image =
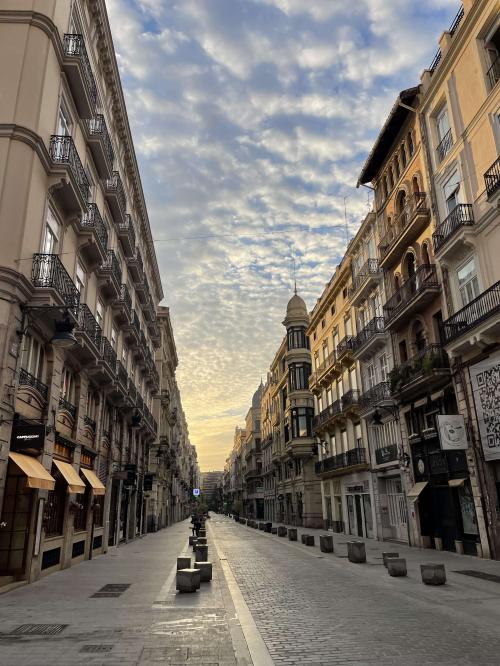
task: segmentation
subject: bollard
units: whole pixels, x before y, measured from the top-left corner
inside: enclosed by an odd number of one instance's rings
[[[197,542],[197,538],[195,537],[192,542],[192,550],[195,551]]]
[[[320,535],[320,548],[321,552],[329,553],[333,553],[334,551],[333,537],[330,535]]]
[[[261,522],[259,522],[258,527],[259,530],[264,531],[265,527],[265,523]]]
[[[202,562],[208,561],[208,546],[206,545],[197,545],[197,546],[195,550],[195,561],[197,562],[201,561]]]
[[[348,558],[350,562],[357,563],[366,563],[366,554],[365,543],[360,541],[350,541],[347,543],[348,549]]]
[[[200,529],[198,533],[198,536],[201,537],[206,537],[206,529]]]
[[[305,545],[308,546],[315,546],[315,537],[312,535],[306,535],[305,538]]]
[[[200,578],[201,582],[208,582],[212,580],[212,562],[202,562],[200,561],[195,563],[195,568],[200,570]]]
[[[439,564],[433,563],[431,564],[426,564],[420,565],[421,572],[422,582],[427,585],[434,585],[432,586],[442,585],[446,583],[446,579],[445,564]]]
[[[403,558],[395,557],[391,557],[387,559],[387,567],[389,575],[393,577],[401,577],[407,575],[407,571],[406,560]]]
[[[288,539],[291,541],[297,541],[297,529],[295,528],[289,528],[288,531]]]
[[[308,535],[304,533],[302,534],[301,535],[301,543],[304,544],[305,544],[306,538]]]
[[[286,537],[287,535],[287,528],[284,526],[278,526],[277,531],[278,536],[281,537]]]
[[[194,538],[195,540],[194,534],[193,536],[189,536],[189,546],[192,546],[193,544]]]
[[[177,571],[176,578],[176,588],[179,592],[183,593],[196,592],[196,590],[200,588],[200,571],[197,569],[193,569],[189,568],[187,569],[182,569]]]
[[[265,529],[264,527],[265,532],[270,533],[272,532],[272,522],[266,522],[265,525]]]
[[[190,569],[191,567],[191,558],[189,557],[178,557],[177,560],[177,570],[184,569]]]
[[[272,527],[271,529],[271,533],[276,535],[277,533],[277,527]]]
[[[387,565],[387,560],[394,557],[398,558],[399,557],[399,553],[393,552],[382,552],[382,557],[384,566],[387,568],[388,564]]]
[[[207,538],[205,537],[198,537],[197,542],[198,545],[207,545]]]

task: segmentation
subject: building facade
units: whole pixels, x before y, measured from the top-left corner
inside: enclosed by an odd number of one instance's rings
[[[244,473],[244,481],[245,485],[244,494],[244,514],[249,518],[262,520],[264,517],[264,497],[262,473],[262,445],[261,422],[261,402],[263,390],[262,382],[252,398],[252,404],[246,416],[245,430],[246,434],[243,457],[245,462]]]

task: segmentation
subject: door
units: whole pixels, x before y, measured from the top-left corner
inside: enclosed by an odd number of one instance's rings
[[[354,495],[355,502],[356,518],[356,534],[361,537],[363,536],[363,517],[361,495]]]
[[[0,575],[19,575],[24,573],[26,562],[26,558],[33,497],[33,491],[26,486],[26,477],[22,475],[7,474],[2,514],[0,521]],[[9,469],[12,473],[12,464]]]
[[[402,490],[401,479],[388,479],[386,483],[388,506],[389,521],[393,534],[393,538],[399,541],[408,541],[407,520],[406,498]]]
[[[332,516],[332,510],[331,497],[329,496],[325,496],[326,519],[326,528],[331,530],[333,521]]]

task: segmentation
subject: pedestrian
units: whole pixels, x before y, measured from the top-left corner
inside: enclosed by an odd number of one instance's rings
[[[196,533],[196,537],[200,536],[199,535],[199,532],[201,528],[201,521],[199,517],[200,516],[196,516],[194,522],[194,530]]]
[[[195,514],[192,514],[191,519],[192,528],[191,526],[193,538],[194,537],[196,529],[196,518]]]

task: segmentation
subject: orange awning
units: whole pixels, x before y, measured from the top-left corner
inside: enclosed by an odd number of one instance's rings
[[[85,485],[83,481],[75,470],[71,464],[54,459],[53,461],[56,466],[66,481],[68,485],[68,493],[85,493]]]
[[[101,495],[105,495],[106,490],[105,487],[98,478],[94,471],[82,467],[81,470],[87,481],[92,488],[95,496]]]
[[[16,466],[26,475],[27,479],[26,485],[30,488],[53,490],[55,486],[55,480],[37,459],[29,456],[14,452],[10,452],[9,457]]]

